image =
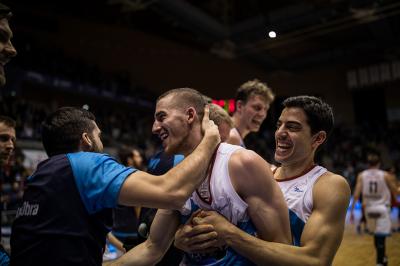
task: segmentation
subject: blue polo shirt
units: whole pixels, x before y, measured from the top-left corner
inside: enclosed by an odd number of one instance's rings
[[[128,176],[136,170],[122,165],[109,156],[104,154],[87,152],[79,152],[54,156],[40,163],[33,175],[28,178],[22,205],[17,211],[16,219],[13,224],[11,239],[11,265],[83,265],[101,265],[106,235],[112,226],[112,214],[111,209],[117,205],[119,192],[123,183]]]

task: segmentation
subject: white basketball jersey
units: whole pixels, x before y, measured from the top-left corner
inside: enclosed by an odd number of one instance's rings
[[[191,210],[191,204],[190,200],[202,209],[207,210],[215,210],[224,216],[232,223],[236,225],[239,222],[247,221],[249,218],[246,211],[248,206],[246,202],[244,202],[236,192],[231,182],[228,166],[229,160],[232,154],[236,151],[243,148],[239,146],[226,143],[221,143],[218,149],[213,166],[211,178],[209,180],[205,180],[201,186],[193,193],[191,198],[187,201],[181,211],[182,215],[187,215]]]
[[[255,235],[256,230],[249,217],[247,212],[248,204],[242,200],[235,190],[231,182],[228,165],[231,155],[236,151],[243,148],[238,146],[225,143],[221,143],[216,153],[211,176],[206,180],[203,183],[192,195],[181,210],[181,222],[185,222],[190,216],[194,212],[199,209],[208,210],[214,210],[221,214],[233,224],[250,234]],[[230,248],[223,250],[213,254],[191,253],[186,253],[183,260],[180,265],[207,265],[217,266],[236,265],[234,266],[254,265],[250,261],[240,255]]]
[[[293,240],[293,244],[299,246],[300,242],[301,235],[305,224],[310,216],[313,210],[313,193],[312,195],[313,186],[320,176],[327,172],[326,168],[317,165],[314,167],[304,175],[297,177],[293,179],[281,180],[277,180],[289,209],[290,224],[292,233]]]
[[[368,169],[361,172],[362,188],[363,201],[366,206],[386,205],[389,206],[391,197],[390,191],[388,187],[384,178],[385,172],[379,169]]]

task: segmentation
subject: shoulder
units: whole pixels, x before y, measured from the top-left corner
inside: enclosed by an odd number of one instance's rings
[[[68,153],[67,156],[70,161],[73,161],[77,163],[85,163],[88,161],[90,161],[94,163],[99,163],[103,162],[107,160],[116,160],[106,154],[91,152],[77,152],[75,153]]]
[[[331,190],[336,189],[345,190],[349,189],[349,185],[345,178],[343,176],[327,171],[329,172],[324,173],[317,181],[315,185],[316,189],[324,190],[327,189]]]
[[[234,152],[230,158],[229,163],[229,167],[233,170],[250,170],[254,167],[258,167],[268,165],[268,163],[261,158],[258,154],[251,150],[243,149],[238,149],[238,150]],[[258,164],[262,163],[262,165]]]
[[[328,171],[319,178],[315,184],[313,189],[314,201],[315,205],[322,204],[336,203],[337,204],[342,203],[344,204],[349,201],[350,195],[350,188],[348,183],[344,177],[342,176]]]
[[[229,173],[231,180],[235,187],[238,192],[243,192],[243,194],[248,194],[247,192],[256,188],[261,186],[265,187],[269,187],[269,183],[273,181],[273,175],[270,169],[270,165],[262,158],[258,154],[253,151],[245,149],[239,149],[233,153],[229,161]]]
[[[230,130],[229,137],[226,142],[230,144],[239,145],[241,144],[242,140],[241,136],[239,134],[235,128],[233,128]]]
[[[385,181],[396,182],[396,178],[395,175],[392,174],[386,171],[383,171]]]

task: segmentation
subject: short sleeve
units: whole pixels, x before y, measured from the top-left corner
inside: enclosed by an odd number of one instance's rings
[[[114,208],[117,204],[119,194],[122,184],[129,175],[137,170],[133,168],[124,166],[111,157],[105,154],[86,152],[79,152],[77,153],[71,153],[67,154],[74,176],[76,184],[82,200],[87,210],[91,214],[97,212],[105,208]]]

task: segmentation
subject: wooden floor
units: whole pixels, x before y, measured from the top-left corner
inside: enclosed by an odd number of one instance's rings
[[[334,259],[333,266],[376,266],[376,256],[373,235],[367,234],[368,233],[357,234],[355,227],[355,225],[350,223],[347,215],[344,237],[341,245]],[[389,266],[400,266],[400,232],[396,232],[386,239],[386,251],[389,261]],[[395,227],[399,226],[397,219],[397,209],[392,214],[392,222]],[[355,211],[356,220],[358,220],[360,216],[360,210]],[[102,264],[107,266],[107,263]]]
[[[357,234],[354,224],[347,223],[342,243],[337,253],[332,266],[370,266],[376,265],[376,256],[373,236],[365,233],[361,234]],[[400,266],[400,232],[396,232],[386,239],[386,251],[389,261],[389,266]],[[396,226],[397,221],[393,221]]]

